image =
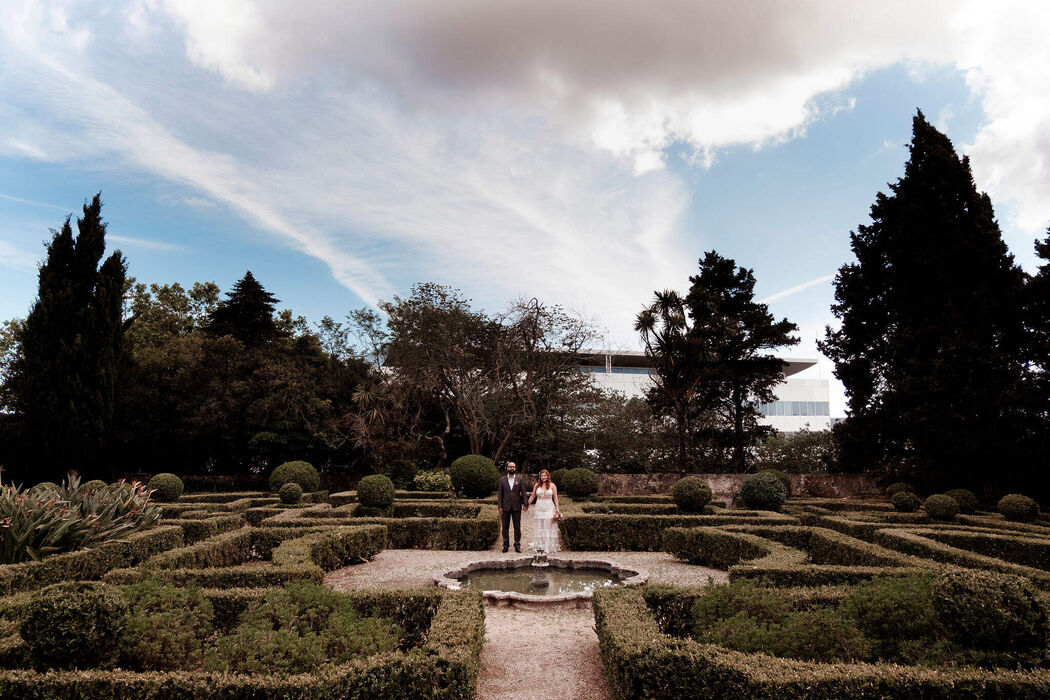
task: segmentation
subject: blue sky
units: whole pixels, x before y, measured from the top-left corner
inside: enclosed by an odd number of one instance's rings
[[[609,1],[318,2],[302,7],[263,0],[142,0],[76,3],[13,0],[0,6],[0,317],[23,316],[35,297],[35,267],[49,232],[96,191],[102,191],[111,242],[128,256],[131,274],[143,282],[214,280],[226,289],[249,268],[288,307],[314,321],[406,292],[414,281],[447,282],[495,312],[520,295],[567,305],[605,326],[611,346],[637,347],[629,322],[655,288],[685,288],[699,256],[712,248],[756,270],[759,295],[801,327],[802,344],[790,354],[815,357],[814,339],[831,320],[832,274],[849,258],[848,231],[865,222],[875,194],[903,172],[911,119],[918,107],[971,158],[977,184],[991,194],[1007,241],[1023,266],[1033,267],[1032,241],[1050,224],[1050,95],[1047,10],[1035,3],[743,3],[666,0],[645,4]],[[843,413],[841,389],[834,389],[833,413]],[[830,377],[829,362],[812,372]]]

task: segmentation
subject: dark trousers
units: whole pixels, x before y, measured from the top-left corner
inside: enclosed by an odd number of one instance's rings
[[[508,510],[504,510],[501,516],[502,524],[503,546],[509,547],[509,531],[511,522],[513,522],[514,532],[514,546],[519,548],[521,539],[521,510],[516,510],[512,511]]]

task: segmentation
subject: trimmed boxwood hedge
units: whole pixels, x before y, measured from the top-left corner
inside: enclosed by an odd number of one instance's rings
[[[184,535],[184,543],[189,544],[226,532],[243,527],[246,521],[245,515],[238,513],[218,513],[204,512],[201,517],[187,517],[188,512],[173,520],[160,520],[159,525],[174,525],[182,528]]]
[[[0,698],[66,698],[82,700],[157,698],[215,698],[223,700],[263,700],[271,697],[286,700],[335,700],[339,698],[369,699],[383,697],[465,700],[475,697],[484,631],[484,611],[480,593],[469,591],[434,593],[429,591],[372,591],[348,594],[363,613],[391,616],[399,623],[418,619],[430,621],[426,630],[405,626],[408,640],[422,645],[418,648],[380,654],[312,674],[295,675],[229,674],[197,672],[67,671],[42,673],[19,670],[0,670]],[[216,621],[234,619],[248,599],[242,592],[227,596],[230,608],[216,604]]]
[[[125,540],[111,541],[94,548],[49,556],[41,560],[0,566],[0,593],[6,594],[38,588],[51,584],[72,580],[95,580],[114,569],[136,565],[156,554],[182,545],[184,540],[183,529],[178,526],[159,526],[130,536]]]
[[[679,515],[686,514],[674,503],[585,503],[580,504],[581,512],[596,514],[657,515]],[[707,508],[704,513],[713,514],[713,509]]]
[[[661,545],[660,533],[670,527],[684,527],[737,524],[764,523],[798,524],[798,520],[792,516],[765,512],[737,511],[730,515],[569,515],[559,523],[562,545],[573,550],[602,551],[660,551]]]
[[[844,698],[924,697],[929,698],[988,697],[1039,698],[1050,695],[1050,672],[985,671],[970,667],[940,668],[878,664],[815,663],[772,657],[762,654],[746,654],[665,635],[659,627],[641,589],[609,588],[596,590],[593,603],[600,653],[614,698],[673,698],[694,697],[701,688],[704,695],[755,698]]]

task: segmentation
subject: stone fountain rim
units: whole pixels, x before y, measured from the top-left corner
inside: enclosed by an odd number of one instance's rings
[[[561,569],[592,568],[603,569],[612,574],[632,574],[620,581],[621,586],[632,587],[646,584],[649,579],[649,573],[636,567],[628,567],[609,560],[563,558],[556,555],[547,555],[547,563],[551,566]],[[469,562],[435,577],[434,581],[436,585],[451,590],[460,590],[459,578],[479,569],[517,569],[532,565],[536,557],[532,556],[481,560]],[[593,591],[584,591],[543,596],[496,590],[486,590],[481,592],[486,599],[498,602],[511,602],[553,604],[575,601],[587,601],[593,598]]]

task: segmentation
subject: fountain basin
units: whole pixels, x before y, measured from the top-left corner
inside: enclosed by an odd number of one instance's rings
[[[587,607],[596,588],[610,586],[635,586],[645,584],[649,577],[648,573],[603,560],[563,558],[551,555],[538,566],[534,557],[523,557],[474,561],[435,577],[435,584],[455,591],[464,588],[481,588],[487,603],[498,605],[532,605],[571,604],[577,607]]]

